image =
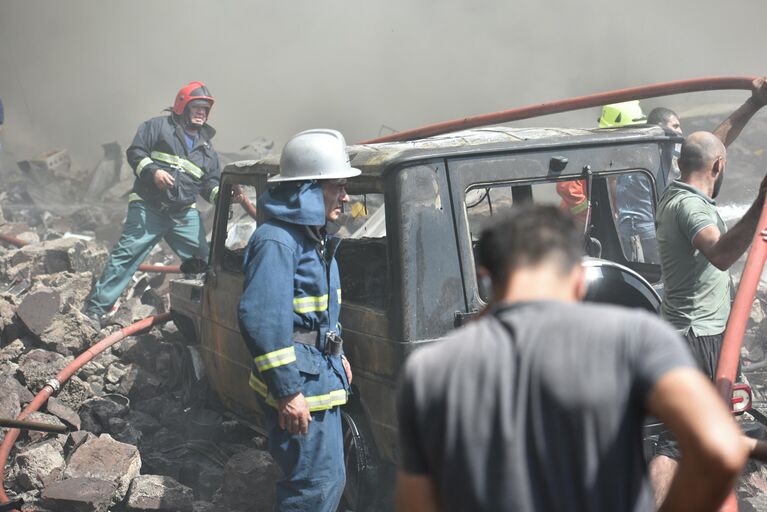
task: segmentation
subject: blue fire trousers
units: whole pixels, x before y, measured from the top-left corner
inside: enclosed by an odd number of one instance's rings
[[[152,248],[164,238],[169,245],[182,260],[197,257],[207,261],[208,255],[208,246],[199,212],[196,208],[190,208],[175,213],[163,212],[140,201],[131,201],[129,206],[121,237],[111,251],[109,260],[100,278],[97,282],[86,304],[85,313],[101,316],[116,302],[140,264],[146,259]]]
[[[335,512],[340,501],[345,484],[345,475],[340,407],[311,413],[312,420],[309,424],[307,435],[294,435],[279,427],[277,410],[267,405],[261,397],[257,396],[265,416],[265,424],[268,434],[268,446],[271,454],[281,468],[285,478],[278,482],[274,510],[280,512]]]

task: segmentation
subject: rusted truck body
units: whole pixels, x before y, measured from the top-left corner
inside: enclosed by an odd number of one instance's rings
[[[424,344],[437,342],[484,307],[490,292],[476,274],[474,247],[483,223],[519,203],[532,202],[564,204],[556,183],[579,180],[588,185],[591,208],[584,238],[592,258],[587,262],[591,299],[657,310],[662,292],[658,259],[645,254],[638,259],[619,229],[620,211],[615,182],[627,176],[644,183],[649,204],[656,205],[659,194],[674,175],[673,150],[681,138],[658,127],[643,125],[613,129],[482,128],[412,141],[349,146],[353,166],[362,170],[361,176],[348,182],[351,199],[336,229],[343,240],[337,254],[342,280],[343,298],[341,318],[345,350],[354,371],[353,394],[344,414],[349,483],[345,498],[351,509],[362,510],[370,505],[397,458],[397,426],[394,400],[397,375],[409,353]],[[239,184],[253,202],[267,186],[267,178],[279,172],[278,155],[258,161],[237,162],[224,168],[213,230],[209,269],[195,279],[181,279],[171,282],[171,307],[174,320],[187,337],[199,344],[209,379],[227,408],[259,428],[261,419],[254,395],[247,385],[251,358],[238,331],[237,308],[243,286],[242,255],[249,236],[262,219],[249,217],[240,204],[229,203],[231,187]]]

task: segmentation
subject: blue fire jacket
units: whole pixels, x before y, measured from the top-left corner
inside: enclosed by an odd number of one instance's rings
[[[346,403],[348,384],[340,356],[325,355],[326,332],[340,330],[338,319],[341,301],[340,279],[337,264],[334,257],[339,238],[318,234],[317,226],[325,225],[325,211],[322,190],[318,183],[305,182],[301,184],[286,183],[267,191],[258,199],[258,206],[269,219],[257,228],[249,241],[244,257],[245,285],[238,312],[242,335],[253,357],[250,386],[273,406],[277,405],[275,400],[301,391],[307,399],[310,411],[322,410]],[[315,346],[294,342],[295,328],[318,332]]]
[[[169,116],[152,118],[139,127],[132,143],[126,152],[127,160],[133,169],[136,177],[129,201],[142,200],[154,207],[164,211],[178,211],[194,206],[198,194],[211,203],[216,201],[219,189],[220,171],[218,156],[209,140],[215,135],[215,130],[205,123],[192,149],[188,151],[183,130],[172,115]],[[173,188],[163,191],[158,189],[154,183],[154,173],[161,168],[173,176],[175,182]]]

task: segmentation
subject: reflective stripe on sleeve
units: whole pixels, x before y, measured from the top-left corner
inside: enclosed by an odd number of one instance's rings
[[[342,302],[342,293],[340,288],[338,289],[337,290],[337,300],[338,304],[341,304]]]
[[[212,204],[213,203],[216,201],[219,191],[219,186],[217,186],[213,188],[210,194],[209,200]]]
[[[139,201],[143,201],[143,198],[138,194],[134,192],[131,192],[128,197],[129,202]]]
[[[585,200],[580,203],[570,209],[570,210],[572,214],[576,214],[580,213],[584,211],[588,208],[588,202],[589,201]]]
[[[153,151],[151,154],[152,159],[169,164],[190,174],[199,180],[203,177],[204,171],[199,167],[190,161],[178,156],[157,151]]]
[[[146,166],[154,162],[153,161],[150,157],[145,157],[139,162],[134,171],[134,173],[136,177],[140,177],[141,173]]]
[[[255,358],[254,361],[257,369],[261,372],[288,364],[296,361],[296,355],[294,346],[290,346],[282,349],[264,354]]]
[[[348,400],[348,396],[346,390],[342,389],[337,389],[324,394],[305,397],[310,412],[316,412],[329,409],[346,404]],[[266,403],[272,407],[277,408],[277,402],[269,393],[266,384],[254,374],[251,373],[249,381],[250,387],[265,399]]]
[[[322,296],[312,296],[296,298],[293,300],[294,312],[298,313],[302,313],[324,311],[328,310],[328,302],[329,296],[326,294]]]

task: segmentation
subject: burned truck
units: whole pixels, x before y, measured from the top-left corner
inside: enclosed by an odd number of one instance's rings
[[[342,321],[346,353],[354,371],[353,393],[344,409],[344,443],[347,465],[346,507],[365,511],[386,489],[397,455],[397,429],[394,398],[397,375],[408,354],[424,344],[435,343],[484,308],[491,292],[477,274],[474,251],[481,228],[490,219],[526,202],[565,204],[560,192],[563,184],[580,182],[587,191],[584,242],[590,257],[586,262],[590,299],[655,310],[660,306],[660,266],[652,254],[639,254],[620,230],[620,181],[629,179],[639,184],[650,211],[673,174],[673,148],[681,138],[654,125],[608,129],[482,128],[411,141],[349,146],[352,165],[363,172],[347,184],[351,200],[335,228],[342,241],[337,253],[342,282]],[[243,287],[243,253],[249,237],[260,221],[257,204],[250,210],[229,200],[232,189],[239,186],[253,202],[267,187],[267,178],[279,172],[279,156],[256,161],[236,162],[224,168],[214,224],[209,265],[203,274],[171,282],[171,316],[188,339],[198,343],[211,384],[227,408],[259,430],[262,415],[248,383],[251,358],[238,329],[237,308]]]

